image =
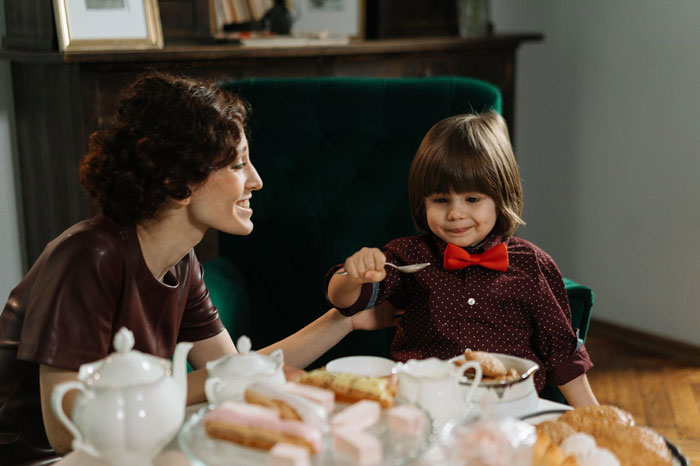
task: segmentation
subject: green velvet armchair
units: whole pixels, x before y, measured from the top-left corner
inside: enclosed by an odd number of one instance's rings
[[[234,338],[244,333],[250,336],[255,347],[261,347],[287,336],[313,320],[329,308],[322,288],[323,278],[329,267],[342,261],[359,247],[367,245],[381,247],[392,238],[415,234],[408,203],[407,180],[410,163],[422,138],[435,122],[452,115],[493,109],[500,112],[502,104],[499,89],[486,82],[463,77],[421,78],[254,78],[224,83],[224,88],[240,95],[252,105],[249,142],[252,160],[264,180],[264,188],[253,196],[255,230],[248,238],[219,234],[219,257],[204,265],[206,283],[227,327]],[[364,354],[387,355],[394,329],[372,332],[354,332],[317,362],[316,366],[341,355]],[[587,288],[568,280],[567,289],[575,313],[574,324],[581,328],[581,339],[585,336],[593,296]]]

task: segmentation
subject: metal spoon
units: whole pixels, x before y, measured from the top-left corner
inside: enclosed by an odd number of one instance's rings
[[[399,266],[389,262],[384,265],[392,267],[403,273],[414,273],[419,271],[430,265],[430,263],[422,263]],[[342,275],[346,275],[348,273],[345,271],[339,271],[334,274]]]

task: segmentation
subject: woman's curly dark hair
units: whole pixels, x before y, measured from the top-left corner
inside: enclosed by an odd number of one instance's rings
[[[80,182],[96,206],[107,216],[122,225],[131,225],[153,217],[167,198],[186,199],[191,193],[190,187],[204,181],[211,172],[233,163],[237,156],[236,149],[246,130],[247,104],[241,99],[222,90],[213,83],[156,72],[151,72],[140,77],[126,90],[120,103],[116,119],[109,127],[95,132],[90,136],[89,149],[80,166]]]

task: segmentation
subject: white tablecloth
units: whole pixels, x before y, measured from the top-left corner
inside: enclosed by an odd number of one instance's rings
[[[154,459],[154,466],[191,466],[191,464],[185,455],[179,448],[175,439]],[[54,465],[58,466],[109,466],[108,464],[79,450],[71,453]],[[429,449],[425,457],[414,462],[414,466],[436,466],[442,463],[436,453],[433,449],[432,453]],[[569,406],[543,399],[539,399],[538,411],[565,409],[571,409]],[[187,408],[187,416],[197,411],[203,405],[196,405]]]

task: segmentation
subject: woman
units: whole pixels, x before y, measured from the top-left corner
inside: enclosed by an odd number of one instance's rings
[[[202,280],[202,269],[192,249],[210,228],[234,235],[249,235],[253,229],[251,202],[252,193],[262,188],[262,181],[251,162],[245,132],[246,107],[242,101],[211,84],[160,73],[149,73],[130,86],[122,100],[114,124],[91,135],[89,151],[80,166],[80,181],[99,211],[99,215],[76,224],[49,243],[25,278],[12,292],[0,317],[0,457],[12,464],[69,451],[71,438],[50,409],[50,396],[56,384],[76,379],[79,365],[108,355],[115,332],[124,325],[135,333],[135,349],[162,357],[170,357],[178,340],[195,342],[188,359],[195,369],[188,377],[188,404],[204,401],[205,362],[236,351]],[[354,329],[373,329],[392,324],[392,310],[370,310],[347,319],[333,309],[295,334],[261,351],[284,348],[287,364],[303,368]],[[63,409],[70,414],[76,391],[65,397]]]

